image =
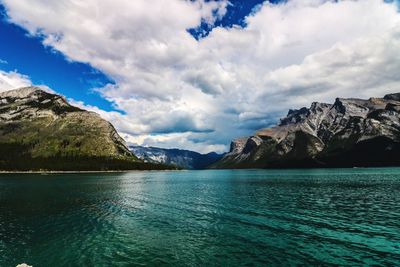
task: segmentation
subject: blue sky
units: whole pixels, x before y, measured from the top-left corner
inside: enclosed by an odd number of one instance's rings
[[[194,28],[188,30],[196,39],[203,38],[208,35],[209,32],[215,27],[221,26],[224,27],[231,27],[235,25],[238,25],[245,28],[246,24],[244,18],[257,9],[265,0],[249,0],[245,1],[239,0],[230,1],[230,3],[227,7],[227,12],[225,16],[212,25],[208,25],[207,23],[202,23],[198,27]],[[267,2],[275,4],[279,4],[279,2],[284,2],[281,0],[271,0]]]
[[[102,109],[107,110],[114,110],[112,104],[91,90],[92,88],[101,87],[110,82],[110,79],[105,75],[91,67],[90,65],[66,60],[65,56],[50,47],[45,47],[42,43],[42,38],[38,37],[29,36],[28,32],[19,26],[8,22],[4,6],[0,5],[0,59],[4,61],[0,66],[0,70],[9,71],[16,70],[21,73],[29,76],[34,84],[42,84],[54,88],[60,93],[68,97],[83,101],[88,104],[97,106]]]
[[[70,61],[62,54],[53,49],[42,44],[42,38],[37,36],[30,36],[28,32],[23,28],[15,24],[9,22],[6,10],[4,6],[0,4],[0,59],[7,62],[0,64],[0,70],[8,71],[17,70],[21,73],[29,76],[34,84],[42,84],[55,89],[60,93],[68,97],[77,100],[82,101],[88,105],[96,106],[103,110],[108,111],[114,110],[120,112],[124,112],[115,108],[112,103],[108,101],[91,89],[102,87],[109,83],[113,83],[113,80],[99,70],[95,69],[88,64]],[[263,2],[263,0],[250,0],[246,1],[236,0],[231,2],[227,9],[227,14],[213,25],[208,25],[204,23],[195,28],[187,30],[192,34],[194,38],[201,38],[205,32],[208,33],[212,28],[217,26],[230,27],[233,25],[238,25],[245,26],[243,21],[244,17],[251,13],[253,9]],[[269,1],[275,3],[280,1]]]
[[[11,89],[9,83],[45,85],[70,99],[75,104],[94,111],[113,123],[122,136],[130,143],[135,144],[192,149],[201,152],[217,151],[222,152],[228,149],[230,140],[240,136],[253,134],[257,129],[273,125],[291,108],[307,107],[314,101],[332,102],[335,97],[362,97],[381,96],[387,93],[400,91],[398,72],[400,65],[400,17],[396,5],[391,1],[376,0],[334,1],[322,0],[300,1],[222,0],[218,1],[198,0],[157,0],[157,5],[145,0],[126,1],[118,0],[88,1],[0,0],[0,91]]]

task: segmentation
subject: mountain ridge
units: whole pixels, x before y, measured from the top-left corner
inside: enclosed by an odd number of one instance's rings
[[[78,171],[95,170],[149,169],[162,167],[152,164],[144,163],[130,152],[125,142],[119,135],[112,124],[101,118],[98,114],[70,105],[64,97],[53,93],[47,92],[40,88],[32,86],[21,88],[0,93],[0,170],[27,170],[74,170]]]
[[[289,111],[286,117],[282,118],[277,126],[258,130],[253,136],[239,138],[232,141],[230,151],[218,162],[210,167],[215,168],[276,168],[299,167],[344,167],[387,166],[400,166],[400,93],[386,95],[382,98],[359,99],[355,98],[337,98],[333,104],[313,102],[309,108],[303,108]]]
[[[179,149],[174,148],[170,149],[155,147],[129,146],[130,150],[139,158],[146,162],[159,163],[177,166],[181,168],[188,169],[206,169],[210,165],[214,163],[222,157],[222,155],[212,152],[206,154],[202,154],[194,151]]]

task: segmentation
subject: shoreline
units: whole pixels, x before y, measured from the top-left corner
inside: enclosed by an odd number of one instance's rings
[[[3,174],[40,174],[44,175],[51,174],[87,174],[94,173],[92,174],[101,173],[118,173],[141,172],[156,172],[163,171],[174,172],[191,171],[218,170],[223,171],[221,170],[239,171],[243,170],[252,171],[258,171],[262,170],[266,171],[270,170],[274,171],[289,170],[322,170],[345,169],[347,170],[352,169],[377,169],[396,168],[400,168],[400,166],[368,166],[366,167],[336,167],[314,168],[234,168],[212,169],[193,169],[195,170],[187,169],[167,169],[161,170],[163,169],[135,170],[118,170],[96,171],[76,171],[78,170],[70,171],[44,171],[46,170],[40,171],[8,171],[0,170],[0,175]]]
[[[167,169],[165,170],[119,170],[99,171],[0,171],[0,174],[49,174],[71,174],[90,173],[120,173],[137,172],[141,172],[160,171],[186,171],[184,170],[173,170]]]

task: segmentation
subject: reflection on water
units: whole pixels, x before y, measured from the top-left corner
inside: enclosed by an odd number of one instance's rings
[[[284,170],[238,170],[163,172],[139,172],[103,174],[24,175],[0,175],[0,266],[13,266],[24,261],[35,266],[122,266],[141,265],[231,265],[400,265],[400,169],[381,169]]]

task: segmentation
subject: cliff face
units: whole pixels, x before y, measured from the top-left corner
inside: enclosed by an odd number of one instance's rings
[[[146,168],[145,164],[131,153],[112,125],[93,112],[89,112],[70,105],[63,97],[46,92],[36,87],[29,87],[0,93],[0,170],[102,170]]]
[[[214,168],[269,168],[292,167],[342,167],[365,166],[387,166],[400,165],[400,94],[391,94],[381,98],[371,98],[367,100],[357,99],[336,99],[335,104],[312,103],[311,107],[298,110],[290,110],[287,116],[283,118],[278,126],[257,131],[254,136],[237,139],[232,142],[230,151],[220,161],[213,165]]]

